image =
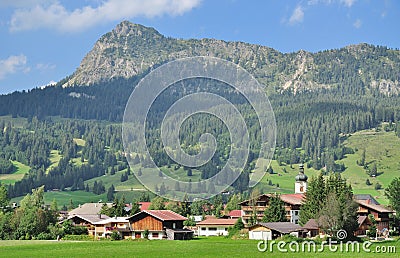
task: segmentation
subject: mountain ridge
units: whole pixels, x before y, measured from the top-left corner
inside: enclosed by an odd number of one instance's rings
[[[127,79],[140,74],[160,64],[179,58],[194,56],[210,56],[222,58],[240,65],[254,75],[260,82],[266,86],[267,91],[274,92],[290,91],[294,93],[318,89],[330,89],[335,88],[343,84],[343,77],[350,78],[352,82],[356,81],[362,87],[368,90],[378,89],[382,93],[389,95],[400,95],[400,51],[380,46],[375,46],[364,43],[344,47],[339,49],[325,50],[314,53],[303,50],[290,53],[282,53],[270,47],[242,42],[233,42],[214,39],[178,39],[164,36],[155,29],[127,21],[123,21],[115,27],[112,31],[105,34],[95,43],[93,48],[83,59],[80,65],[73,74],[63,81],[62,87],[77,86],[86,86],[111,80],[115,78],[123,78]],[[376,72],[376,67],[380,67],[383,71]],[[344,70],[349,74],[341,75]]]

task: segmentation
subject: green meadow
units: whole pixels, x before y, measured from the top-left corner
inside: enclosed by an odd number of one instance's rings
[[[234,240],[223,237],[210,237],[208,238],[198,238],[193,240],[187,241],[152,240],[132,241],[88,241],[84,242],[64,241],[0,241],[0,257],[104,257],[203,257],[301,257],[364,257],[398,257],[398,250],[400,250],[400,241],[386,242],[372,245],[368,247],[371,252],[367,253],[360,246],[360,252],[350,252],[340,251],[332,252],[326,246],[323,252],[300,252],[296,253],[290,251],[289,245],[284,246],[289,251],[285,253],[279,251],[275,245],[273,251],[260,252],[257,247],[259,241],[255,240]],[[388,246],[393,249],[388,253]],[[378,253],[378,251],[385,250],[385,253]]]

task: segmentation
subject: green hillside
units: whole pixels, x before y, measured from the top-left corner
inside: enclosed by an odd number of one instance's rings
[[[343,145],[352,148],[356,152],[353,154],[347,154],[345,158],[339,161],[344,164],[346,168],[342,175],[352,186],[355,194],[371,194],[381,203],[386,205],[388,201],[384,195],[384,189],[391,181],[395,177],[400,176],[400,138],[395,135],[394,132],[387,132],[379,129],[365,130],[349,135],[343,143]],[[293,165],[292,168],[288,165],[279,166],[276,160],[270,162],[274,172],[273,174],[266,174],[257,187],[265,192],[278,191],[276,192],[292,193],[294,190],[294,179],[298,172],[298,165]],[[377,165],[378,176],[374,177],[370,177],[367,172],[375,161]],[[365,148],[367,169],[361,166],[357,165],[357,160],[360,160]],[[311,168],[306,168],[305,173],[310,177],[315,176],[321,172]],[[375,187],[378,182],[383,187],[379,190],[375,190]],[[365,184],[368,178],[371,185]]]

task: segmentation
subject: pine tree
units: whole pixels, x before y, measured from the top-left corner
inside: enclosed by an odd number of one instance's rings
[[[315,219],[317,214],[319,210],[323,205],[326,198],[325,186],[325,182],[322,173],[320,173],[317,178],[312,177],[308,185],[307,190],[305,194],[305,200],[301,208],[299,222],[302,226],[310,219]]]
[[[114,199],[114,193],[115,189],[114,185],[111,185],[108,190],[107,193],[107,200],[109,201],[113,201]]]
[[[272,195],[269,200],[269,206],[265,209],[264,214],[262,221],[265,222],[283,222],[287,221],[286,217],[286,213],[284,205],[284,202],[280,199],[280,195],[276,194]]]

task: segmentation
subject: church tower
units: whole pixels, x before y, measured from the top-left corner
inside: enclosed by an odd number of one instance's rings
[[[305,193],[307,189],[307,182],[308,178],[304,173],[304,166],[305,165],[301,164],[299,166],[299,173],[295,178],[296,182],[295,183],[295,193]]]

